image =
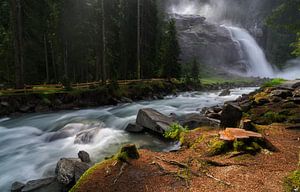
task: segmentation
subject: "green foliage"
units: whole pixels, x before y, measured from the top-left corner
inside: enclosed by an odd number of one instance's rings
[[[300,170],[295,170],[297,171],[292,172],[289,176],[285,178],[284,183],[284,187],[286,192],[296,191],[298,190],[295,190],[300,188]]]
[[[300,32],[297,33],[297,38],[296,42],[292,43],[291,45],[294,49],[295,50],[291,53],[297,57],[299,57],[300,55]]]
[[[180,49],[177,37],[177,33],[176,28],[175,21],[176,20],[172,19],[167,23],[166,31],[162,45],[161,50],[161,62],[163,66],[162,67],[162,76],[166,78],[179,78],[181,75],[181,65],[179,62]]]
[[[210,156],[220,155],[221,154],[227,152],[229,149],[229,143],[225,141],[217,139],[213,139],[215,140],[210,141],[209,146],[209,152],[208,152]]]
[[[169,130],[168,130],[164,133],[164,137],[168,139],[176,140],[180,140],[180,138],[181,134],[182,134],[188,131],[188,128],[187,127],[183,127],[177,123],[175,123],[171,125]]]
[[[269,81],[268,81],[265,83],[264,83],[262,87],[272,87],[280,85],[284,83],[285,81],[286,83],[286,80],[281,78],[277,78],[273,79]]]
[[[285,115],[278,113],[270,111],[266,113],[262,116],[267,119],[268,122],[273,123],[277,122],[280,123],[286,121],[286,117],[287,118]]]

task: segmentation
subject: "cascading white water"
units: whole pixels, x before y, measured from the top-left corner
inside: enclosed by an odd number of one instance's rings
[[[236,27],[222,25],[229,30],[232,35],[232,40],[238,43],[243,53],[244,59],[248,68],[246,76],[263,77],[270,77],[270,78],[274,77],[274,70],[271,65],[267,60],[265,55],[263,51],[258,44],[254,38],[244,29]]]

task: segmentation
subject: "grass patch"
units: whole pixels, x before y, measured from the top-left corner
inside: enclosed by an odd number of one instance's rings
[[[286,192],[298,191],[300,188],[300,170],[295,170],[297,171],[292,172],[290,175],[285,178],[284,183],[284,188]]]
[[[176,123],[175,123],[171,125],[169,130],[168,130],[164,133],[164,137],[168,139],[177,140],[177,141],[182,140],[180,136],[188,131],[188,128],[186,127],[182,127],[180,124]]]
[[[286,83],[286,80],[281,78],[276,78],[274,79],[273,79],[264,83],[262,87],[266,88],[267,87],[272,87],[280,85],[284,83],[285,81]]]

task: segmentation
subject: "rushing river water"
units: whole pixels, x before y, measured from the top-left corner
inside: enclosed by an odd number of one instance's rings
[[[176,97],[167,97],[163,100],[149,101],[145,101],[134,103],[103,107],[91,109],[40,114],[32,114],[17,118],[10,119],[6,118],[0,119],[0,191],[9,191],[12,182],[17,181],[25,182],[29,180],[42,178],[54,175],[54,171],[57,161],[62,157],[77,157],[78,151],[84,150],[91,154],[91,158],[95,162],[100,160],[115,153],[122,144],[129,143],[134,143],[143,148],[149,148],[153,150],[163,151],[167,151],[173,148],[174,144],[162,141],[148,134],[131,134],[123,131],[127,124],[135,121],[138,110],[142,108],[153,108],[167,115],[171,113],[181,114],[192,113],[199,113],[200,108],[221,104],[228,100],[232,100],[243,94],[251,92],[256,88],[240,88],[238,89],[233,89],[230,96],[218,97],[219,92],[201,92],[183,93]],[[74,144],[75,135],[63,138],[57,140],[49,141],[49,137],[58,132],[65,127],[75,130],[80,128],[101,127],[101,129],[90,144]]]

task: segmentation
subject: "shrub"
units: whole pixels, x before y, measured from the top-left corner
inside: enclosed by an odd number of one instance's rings
[[[168,139],[176,140],[180,140],[180,138],[181,134],[187,132],[188,130],[188,128],[187,127],[183,127],[177,123],[175,123],[171,125],[169,130],[168,130],[164,133],[164,137]]]

